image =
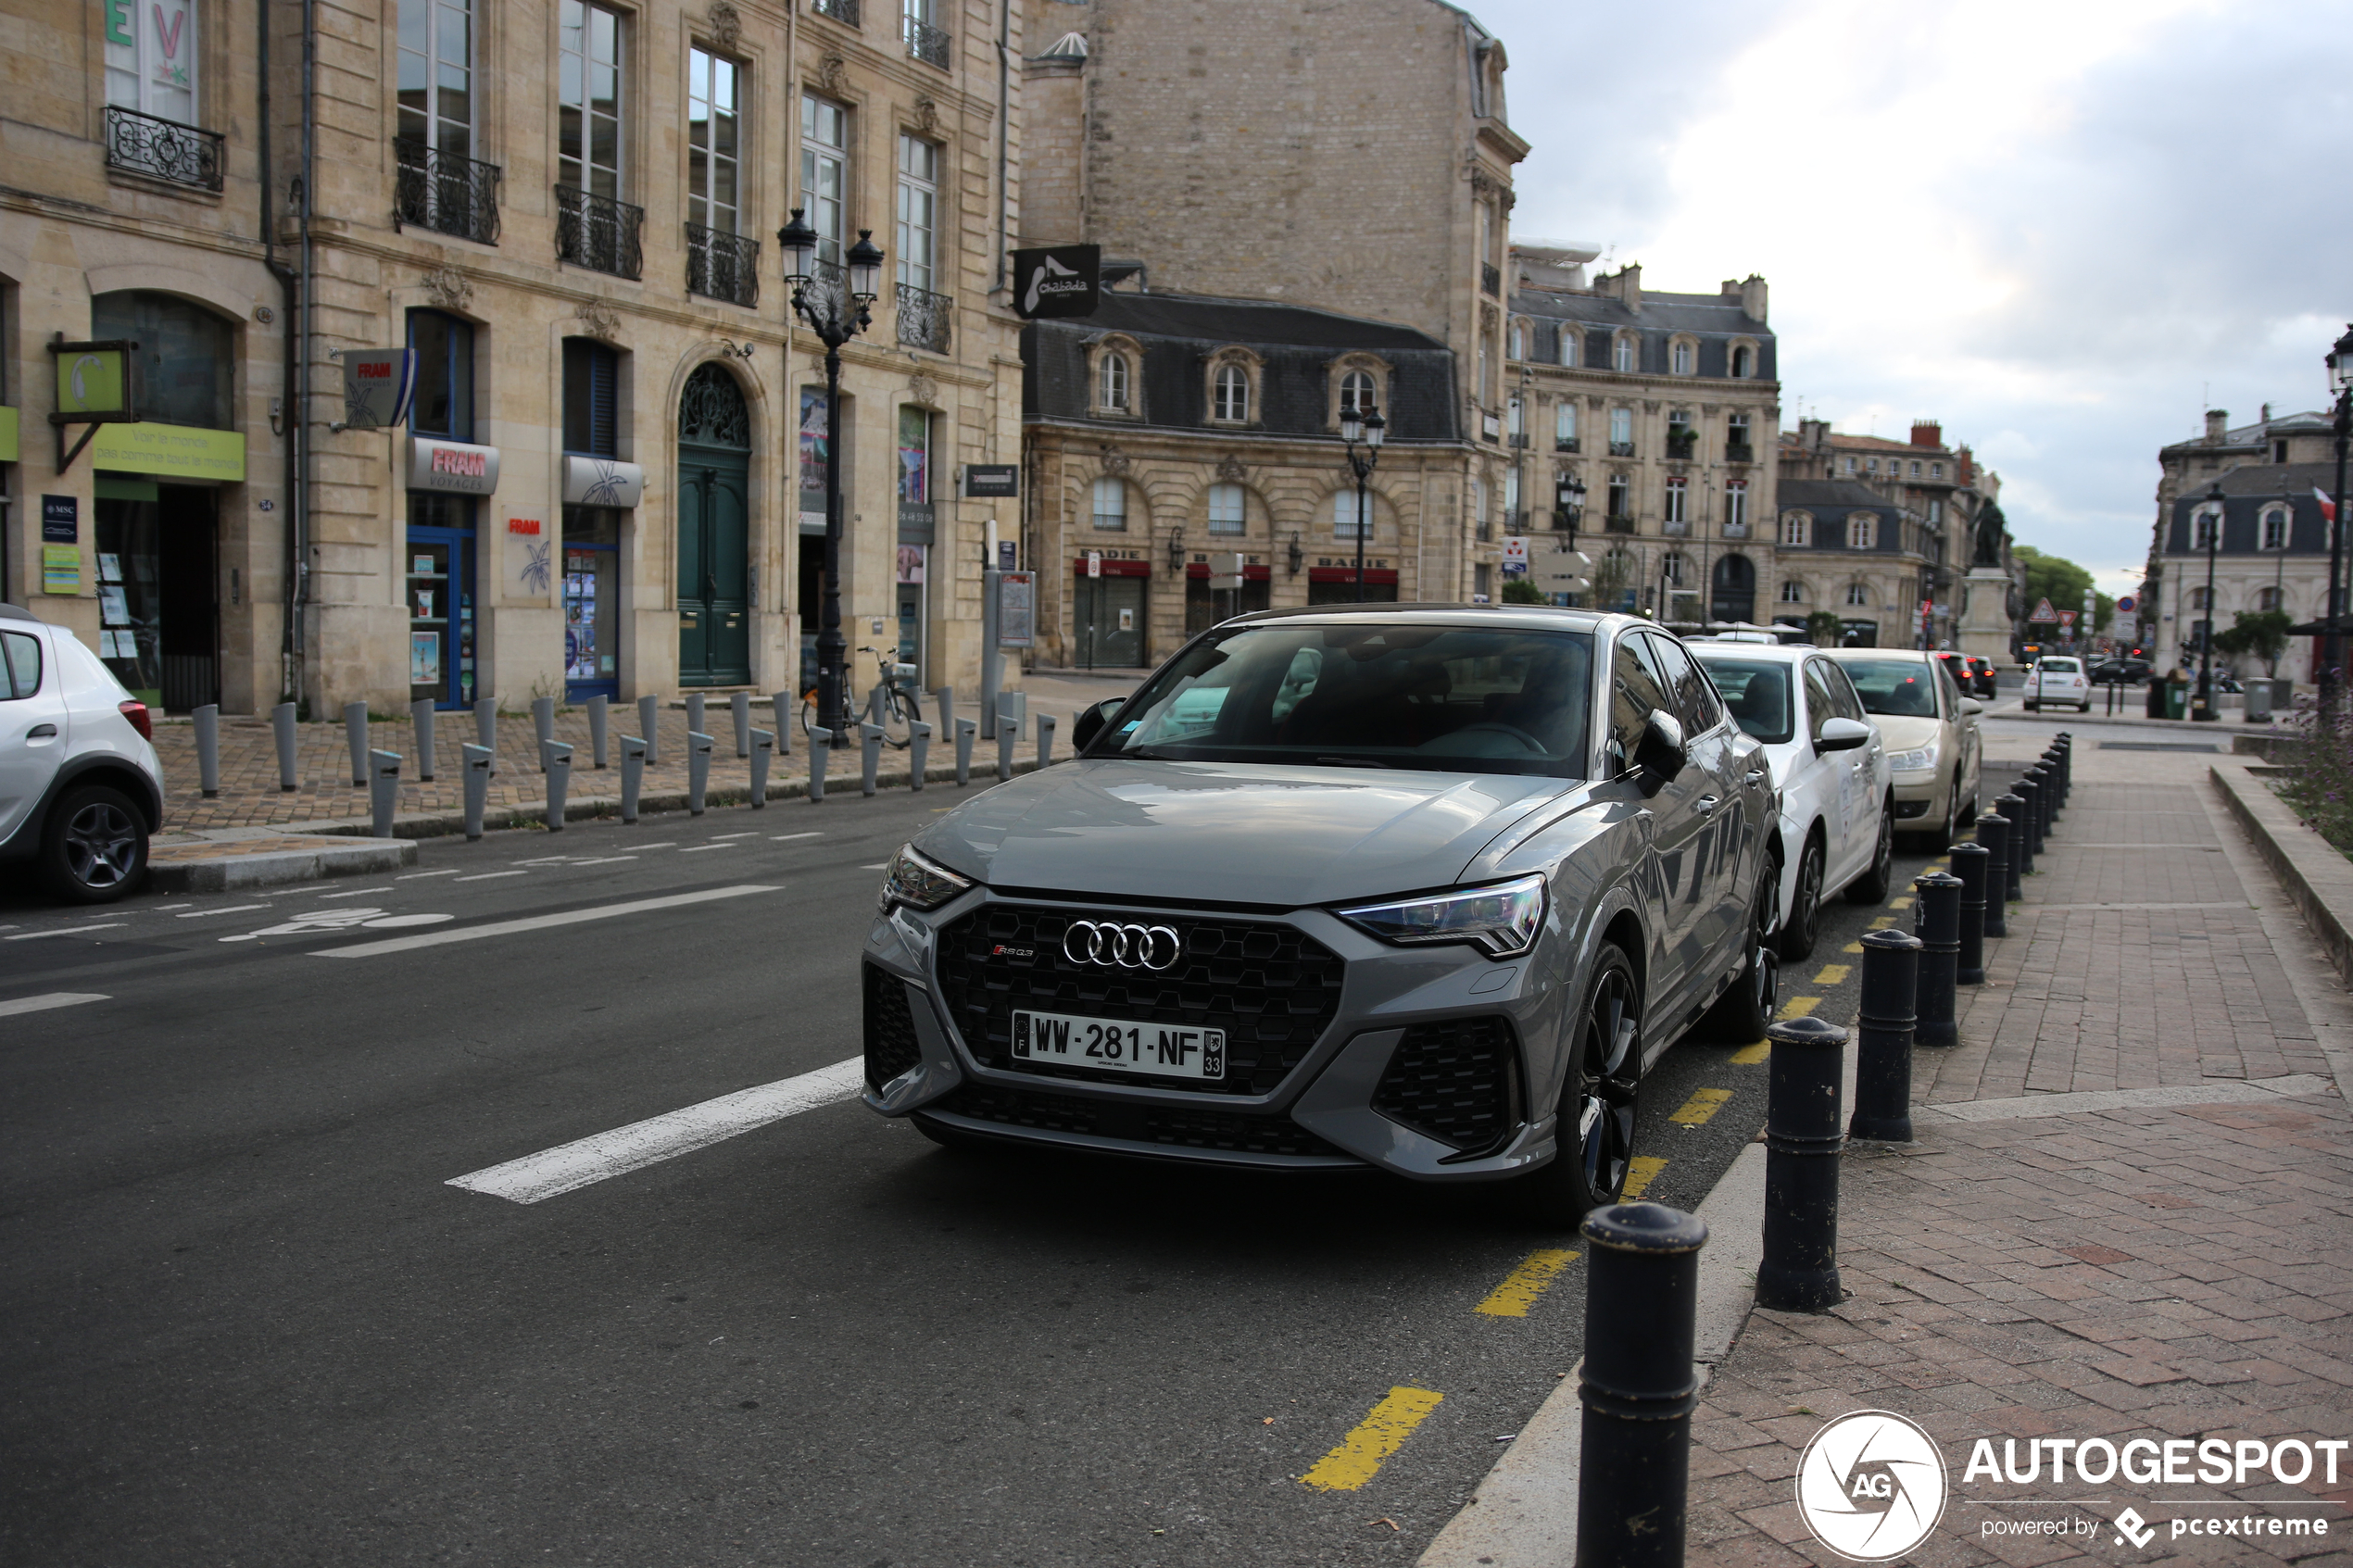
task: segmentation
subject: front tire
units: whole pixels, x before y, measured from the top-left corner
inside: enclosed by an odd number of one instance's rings
[[[1801,857],[1792,907],[1784,919],[1778,941],[1780,958],[1791,962],[1803,961],[1812,954],[1818,940],[1820,906],[1824,875],[1824,852],[1820,839],[1809,837]]]
[[[148,857],[148,832],[142,813],[124,794],[108,786],[93,784],[69,790],[52,809],[44,825],[40,853],[41,871],[51,890],[63,901],[84,905],[110,902],[129,895],[145,878]]]
[[[1894,811],[1893,797],[1883,797],[1879,834],[1871,865],[1862,877],[1848,885],[1846,897],[1855,904],[1874,905],[1883,902],[1893,886],[1894,829]]]
[[[1571,1059],[1557,1110],[1555,1157],[1549,1164],[1511,1184],[1535,1221],[1549,1226],[1575,1227],[1591,1210],[1618,1201],[1630,1166],[1642,1065],[1642,994],[1631,962],[1617,945],[1605,943],[1599,948],[1570,1044]]]

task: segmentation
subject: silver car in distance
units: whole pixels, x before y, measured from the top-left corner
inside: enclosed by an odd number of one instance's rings
[[[1509,1182],[1543,1215],[1569,1222],[1623,1190],[1642,1073],[1694,1023],[1743,1044],[1759,1037],[1776,999],[1777,799],[1759,746],[1730,721],[1715,687],[1673,635],[1630,617],[1540,608],[1353,605],[1249,614],[1196,637],[1127,698],[1080,716],[1077,759],[989,789],[927,827],[892,860],[862,960],[866,1104],[953,1147],[1004,1141],[1263,1169],[1378,1169],[1414,1179]]]

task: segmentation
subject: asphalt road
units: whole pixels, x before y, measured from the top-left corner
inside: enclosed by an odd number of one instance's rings
[[[0,1562],[59,1565],[398,1563],[1054,1565],[1411,1562],[1579,1355],[1583,1264],[1572,1261],[1519,1318],[1477,1309],[1533,1251],[1577,1242],[1529,1227],[1483,1191],[1416,1187],[1374,1175],[1261,1178],[1072,1158],[952,1154],[852,1103],[831,1103],[529,1205],[448,1185],[453,1177],[845,1060],[860,1049],[856,959],[885,856],[958,792],[932,791],[425,845],[412,872],[252,895],[141,899],[82,916],[0,892],[0,1001],[59,992],[104,998],[0,1018],[0,1213],[9,1262],[0,1290]],[[1645,1086],[1641,1139],[1654,1198],[1692,1207],[1763,1122],[1766,1069],[1717,1047],[1678,1046]],[[1397,1386],[1444,1398],[1361,1490],[1315,1491],[1297,1480]],[[1817,958],[1786,972],[1783,993],[1851,1022],[1856,935],[1909,913],[1832,905]],[[320,955],[436,933],[458,940],[358,958]],[[1730,1097],[1697,1120],[1696,1089]]]

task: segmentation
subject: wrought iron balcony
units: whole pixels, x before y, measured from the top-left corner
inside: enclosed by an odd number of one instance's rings
[[[1526,433],[1519,432],[1509,434],[1507,443],[1510,447],[1516,449],[1527,449],[1530,445],[1529,438]]]
[[[1730,463],[1751,463],[1755,461],[1754,446],[1748,443],[1728,442],[1725,450],[1725,460]]]
[[[952,298],[902,282],[896,285],[897,340],[900,345],[945,355],[950,351]]]
[[[1609,445],[1608,451],[1610,456],[1616,458],[1633,458],[1636,454],[1635,443],[1612,441]]]
[[[218,193],[223,189],[224,136],[122,107],[107,106],[107,112],[106,166],[172,183]]]
[[[555,188],[557,199],[557,248],[561,261],[633,280],[641,277],[643,208],[560,183]]]
[[[1721,530],[1722,537],[1729,539],[1746,539],[1752,535],[1748,523],[1728,521],[1723,524]]]
[[[444,152],[414,140],[396,140],[396,229],[412,226],[487,245],[496,245],[501,229],[497,197],[502,173],[498,166]]]
[[[861,28],[860,0],[811,0],[810,9],[814,14],[830,18],[852,28]]]
[[[1617,515],[1608,517],[1604,521],[1604,531],[1613,533],[1632,534],[1637,532],[1636,520],[1629,516]]]
[[[1551,514],[1551,529],[1555,532],[1566,533],[1575,529],[1579,520],[1579,513],[1555,508]]]
[[[1578,437],[1561,438],[1555,437],[1554,450],[1559,453],[1577,454],[1580,452],[1580,441]]]
[[[1502,517],[1503,530],[1508,535],[1523,535],[1529,531],[1529,512],[1520,508],[1504,510]]]
[[[1495,264],[1482,263],[1481,271],[1482,291],[1489,295],[1501,297],[1501,270]]]
[[[1690,459],[1694,454],[1696,445],[1696,435],[1689,433],[1678,433],[1671,430],[1667,438],[1667,457],[1671,460]]]
[[[1661,531],[1665,535],[1676,537],[1688,537],[1692,532],[1690,522],[1686,520],[1668,519],[1661,523]]]
[[[946,69],[951,69],[951,34],[911,16],[902,18],[902,35],[909,57]]]
[[[760,286],[758,262],[760,245],[756,239],[726,233],[692,221],[685,224],[687,245],[686,287],[690,293],[748,307],[757,307]]]

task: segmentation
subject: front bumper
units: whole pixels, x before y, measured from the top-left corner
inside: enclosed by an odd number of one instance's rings
[[[1339,1171],[1375,1168],[1419,1180],[1491,1180],[1518,1174],[1554,1156],[1552,1107],[1558,1100],[1556,1047],[1565,1005],[1554,923],[1522,959],[1492,962],[1467,947],[1392,947],[1315,909],[1279,912],[1170,909],[1090,899],[1004,898],[983,887],[930,914],[899,909],[875,920],[864,952],[868,1106],[885,1116],[920,1115],[969,1135],[1226,1167]],[[1229,1081],[1213,1086],[1014,1061],[988,1033],[1008,995],[1061,996],[1059,1010],[1149,1022],[1200,1023],[1140,1007],[1121,976],[1076,972],[1058,951],[975,957],[971,935],[991,921],[1030,933],[1053,921],[1083,918],[1177,923],[1188,934],[1212,923],[1227,936],[1242,930],[1251,952],[1313,949],[1337,959],[1338,977],[1320,972],[1321,1010],[1277,1052],[1234,1050]],[[1263,1004],[1267,976],[1252,970],[1240,985],[1211,995]]]

